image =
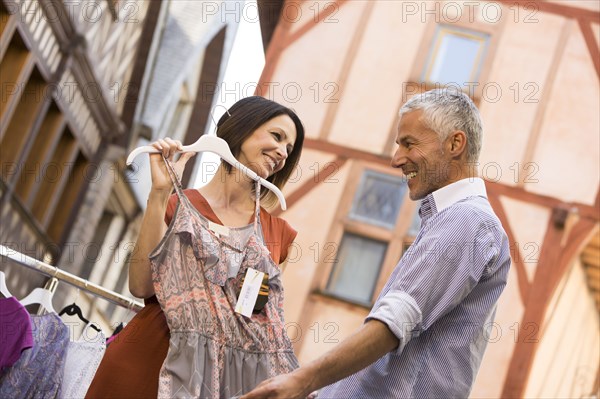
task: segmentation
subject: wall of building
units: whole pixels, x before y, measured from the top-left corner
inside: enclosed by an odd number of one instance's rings
[[[364,168],[391,174],[396,172],[370,156],[389,157],[395,148],[394,140],[397,111],[410,95],[436,86],[419,80],[439,25],[448,25],[487,33],[491,36],[479,79],[471,93],[480,109],[485,127],[484,144],[479,167],[509,234],[514,262],[506,289],[500,300],[486,354],[472,392],[473,397],[501,397],[519,336],[522,322],[553,211],[556,205],[574,203],[573,208],[594,206],[598,193],[600,148],[599,89],[598,74],[579,21],[578,4],[553,10],[521,7],[514,4],[479,2],[472,10],[467,3],[439,2],[418,3],[353,1],[332,3],[328,13],[308,1],[294,11],[290,5],[273,39],[282,51],[267,53],[267,67],[262,82],[271,82],[269,97],[292,107],[300,114],[310,139],[301,161],[302,178],[286,187],[286,196],[303,193],[283,215],[299,232],[296,244],[301,255],[289,262],[283,278],[286,289],[286,317],[301,363],[315,358],[361,325],[369,308],[333,297],[322,292],[333,267],[322,252],[329,243],[338,250],[342,233],[356,227],[341,209],[348,210]],[[599,363],[572,353],[577,350],[593,351],[597,345],[597,318],[588,289],[582,285],[580,267],[576,265],[570,269],[559,305],[549,307],[547,322],[538,331],[541,342],[533,364],[526,397],[551,397],[579,394],[592,387],[593,378],[581,382],[581,366],[595,373]],[[332,176],[332,184],[306,181],[334,160],[342,165]],[[410,225],[415,205],[405,198],[396,225]],[[378,291],[403,251],[399,250],[396,257],[386,257],[377,286]],[[557,383],[543,383],[561,369],[572,391]],[[581,345],[559,353],[554,348],[569,339]],[[566,316],[567,303],[581,305],[585,310]],[[367,226],[358,226],[358,231],[370,236],[384,233]],[[407,229],[396,228],[402,242],[411,242]],[[582,328],[579,332],[565,327],[569,316]],[[589,18],[591,31],[598,33],[597,15]],[[305,177],[306,168],[317,163],[312,172]],[[302,95],[297,97],[291,87],[301,88]],[[541,360],[552,352],[552,363]],[[496,18],[492,11],[499,9],[503,18]]]
[[[593,300],[589,295],[583,268],[580,262],[575,261],[557,290],[544,320],[544,325],[539,327],[545,330],[541,339],[540,346],[534,361],[533,372],[530,377],[524,397],[586,397],[592,395],[598,369],[598,354],[600,350],[600,323],[596,306]]]

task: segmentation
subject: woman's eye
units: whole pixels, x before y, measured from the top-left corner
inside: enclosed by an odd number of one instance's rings
[[[274,132],[270,133],[274,136],[272,137],[276,137],[274,138],[278,141],[282,140],[281,139],[281,134]]]

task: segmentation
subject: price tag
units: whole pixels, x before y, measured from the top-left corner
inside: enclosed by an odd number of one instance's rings
[[[243,285],[236,304],[235,311],[247,317],[251,317],[259,292],[263,279],[264,273],[256,270],[252,268],[248,268],[245,276]]]

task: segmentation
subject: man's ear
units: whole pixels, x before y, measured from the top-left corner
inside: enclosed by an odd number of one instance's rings
[[[458,130],[451,133],[449,137],[449,149],[451,154],[456,157],[460,157],[462,153],[466,151],[467,144],[467,140],[466,135],[463,131]]]

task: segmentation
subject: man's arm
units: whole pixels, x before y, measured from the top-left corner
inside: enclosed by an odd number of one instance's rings
[[[361,370],[396,348],[399,344],[399,340],[389,329],[386,324],[374,319],[366,322],[354,333],[340,344],[321,357],[298,369],[288,374],[278,376],[263,382],[249,394],[243,396],[242,399],[274,398],[305,398],[309,393],[340,380]]]

